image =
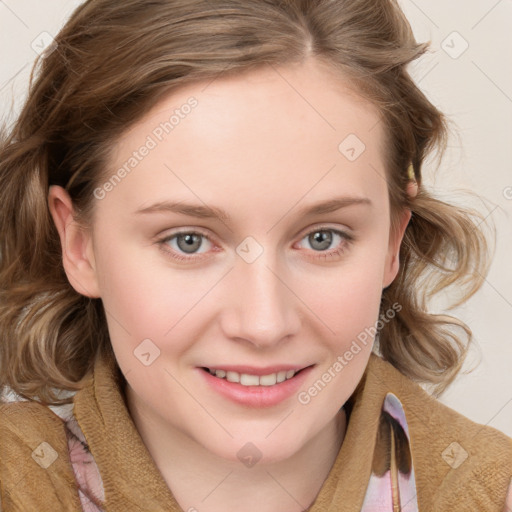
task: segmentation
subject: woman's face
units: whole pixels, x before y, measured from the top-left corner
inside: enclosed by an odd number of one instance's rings
[[[269,67],[231,78],[220,77],[171,93],[124,135],[115,148],[107,180],[95,190],[95,215],[89,252],[92,273],[82,281],[94,296],[100,296],[106,309],[111,340],[119,366],[127,379],[130,406],[150,423],[181,432],[221,458],[237,461],[240,449],[258,450],[264,461],[281,460],[294,454],[334,422],[337,414],[363,375],[372,347],[372,329],[378,318],[381,292],[396,277],[399,236],[390,236],[390,212],[383,160],[383,131],[377,112],[312,59],[300,65],[276,69]],[[291,379],[280,383],[288,370],[303,370]],[[205,368],[222,371],[213,377]]]

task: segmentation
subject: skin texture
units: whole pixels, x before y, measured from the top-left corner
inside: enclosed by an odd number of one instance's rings
[[[349,347],[360,332],[376,323],[382,290],[397,276],[399,245],[411,212],[403,212],[399,233],[391,234],[389,202],[383,162],[382,125],[374,108],[349,90],[344,81],[319,62],[311,59],[298,65],[279,68],[265,67],[243,75],[195,84],[172,93],[125,133],[113,150],[109,177],[151,136],[158,142],[127,176],[97,200],[92,228],[82,231],[73,220],[71,202],[62,187],[50,187],[49,206],[62,240],[64,266],[71,284],[81,294],[101,298],[107,312],[109,333],[119,366],[128,380],[127,401],[133,420],[156,464],[184,510],[300,511],[313,502],[337,455],[346,428],[342,407],[359,382],[371,353],[372,339],[308,405],[300,404],[297,395],[269,408],[250,408],[230,401],[208,386],[199,367],[243,364],[261,367],[276,364],[316,365],[299,391],[308,390]],[[171,212],[139,213],[135,211],[168,200],[220,207],[230,215],[230,220],[199,218]],[[364,198],[372,204],[352,204],[333,212],[304,216],[299,210],[334,197]],[[154,135],[154,129],[192,96],[199,103],[159,142]],[[352,162],[337,148],[349,134],[356,134],[367,148]],[[145,338],[159,348],[159,356],[147,367],[133,353]],[[261,452],[261,459],[251,468],[241,463],[236,452],[250,442]],[[253,239],[250,252],[262,248],[262,254],[250,264],[236,252],[247,236]],[[187,253],[187,244],[173,237],[177,231],[205,233]],[[330,245],[312,237],[319,230],[333,239]],[[352,240],[339,236],[329,228],[349,234]],[[172,254],[191,258],[187,262],[172,258]]]

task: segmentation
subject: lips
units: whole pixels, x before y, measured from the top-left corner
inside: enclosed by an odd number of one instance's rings
[[[294,396],[302,386],[315,365],[301,366],[280,365],[271,367],[261,368],[242,366],[223,366],[219,368],[200,367],[196,369],[210,388],[222,396],[241,405],[253,408],[272,407]],[[285,380],[278,382],[283,376],[284,371]],[[218,371],[221,376],[216,376]],[[246,371],[255,373],[244,373]],[[287,375],[292,375],[288,379]]]

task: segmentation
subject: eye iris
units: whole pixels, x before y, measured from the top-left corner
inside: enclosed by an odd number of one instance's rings
[[[193,253],[195,251],[200,248],[201,242],[201,235],[193,234],[186,234],[184,235],[177,235],[177,241],[178,247],[185,252]],[[184,240],[184,244],[180,243]]]
[[[186,253],[192,254],[200,248],[203,235],[194,233],[177,234],[175,238],[180,250]],[[322,230],[311,233],[307,238],[315,250],[322,251],[329,248],[332,243],[333,235],[331,231],[327,230]],[[315,247],[315,243],[320,245]]]
[[[332,241],[332,234],[328,231],[317,231],[309,236],[309,240],[314,248],[313,242],[320,242],[321,246],[317,249],[321,250],[326,249],[331,245]]]

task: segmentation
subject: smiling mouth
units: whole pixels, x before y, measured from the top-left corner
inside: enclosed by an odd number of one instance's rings
[[[291,379],[301,372],[306,368],[296,371],[294,370],[282,371],[261,376],[254,375],[232,371],[218,370],[202,367],[201,369],[220,379],[227,380],[228,382],[237,383],[246,386],[273,386]]]

